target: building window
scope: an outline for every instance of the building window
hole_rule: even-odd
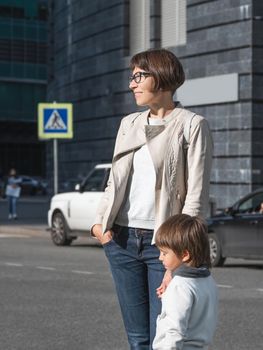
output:
[[[162,0],[161,3],[161,47],[169,47],[181,45],[186,45],[186,0]]]
[[[47,21],[48,17],[48,12],[47,5],[45,1],[42,1],[42,2],[38,4],[38,19],[42,21]]]
[[[130,26],[130,55],[133,55],[141,51],[148,49],[150,46],[150,0],[130,0],[130,22],[129,20]]]
[[[11,6],[0,6],[0,17],[18,18],[23,18],[25,17],[24,10],[23,8]]]
[[[14,40],[2,39],[0,37],[0,61],[9,61],[9,63],[14,62],[31,63],[46,64],[47,60],[46,56],[47,44],[42,42],[20,40],[12,39]]]

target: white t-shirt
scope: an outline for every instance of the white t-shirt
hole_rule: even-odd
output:
[[[139,149],[134,154],[133,164],[129,178],[126,191],[126,197],[116,219],[116,223],[122,226],[126,226],[138,228],[150,229],[154,229],[155,211],[155,190],[156,176],[153,163],[147,144],[145,144]],[[148,125],[161,125],[165,123],[165,119],[157,118],[148,118]]]

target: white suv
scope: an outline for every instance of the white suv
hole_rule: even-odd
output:
[[[57,194],[52,197],[50,208],[48,212],[48,224],[51,229],[51,239],[55,245],[70,245],[74,239],[81,235],[87,236],[90,228],[95,217],[96,211],[100,200],[107,183],[111,167],[111,164],[99,164],[91,171],[87,177],[83,180],[81,184],[76,185],[76,190],[72,192]]]

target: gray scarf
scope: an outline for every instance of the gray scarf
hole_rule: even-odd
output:
[[[207,266],[203,265],[199,267],[198,268],[189,266],[182,264],[181,266],[176,269],[173,273],[173,276],[178,276],[192,278],[199,278],[208,277],[210,274],[210,272]]]

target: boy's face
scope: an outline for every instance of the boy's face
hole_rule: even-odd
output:
[[[159,248],[160,252],[159,260],[162,261],[163,265],[164,265],[165,269],[170,270],[172,271],[176,269],[186,261],[185,255],[181,257],[173,252],[174,251],[170,249],[165,247],[161,247],[163,248]]]

